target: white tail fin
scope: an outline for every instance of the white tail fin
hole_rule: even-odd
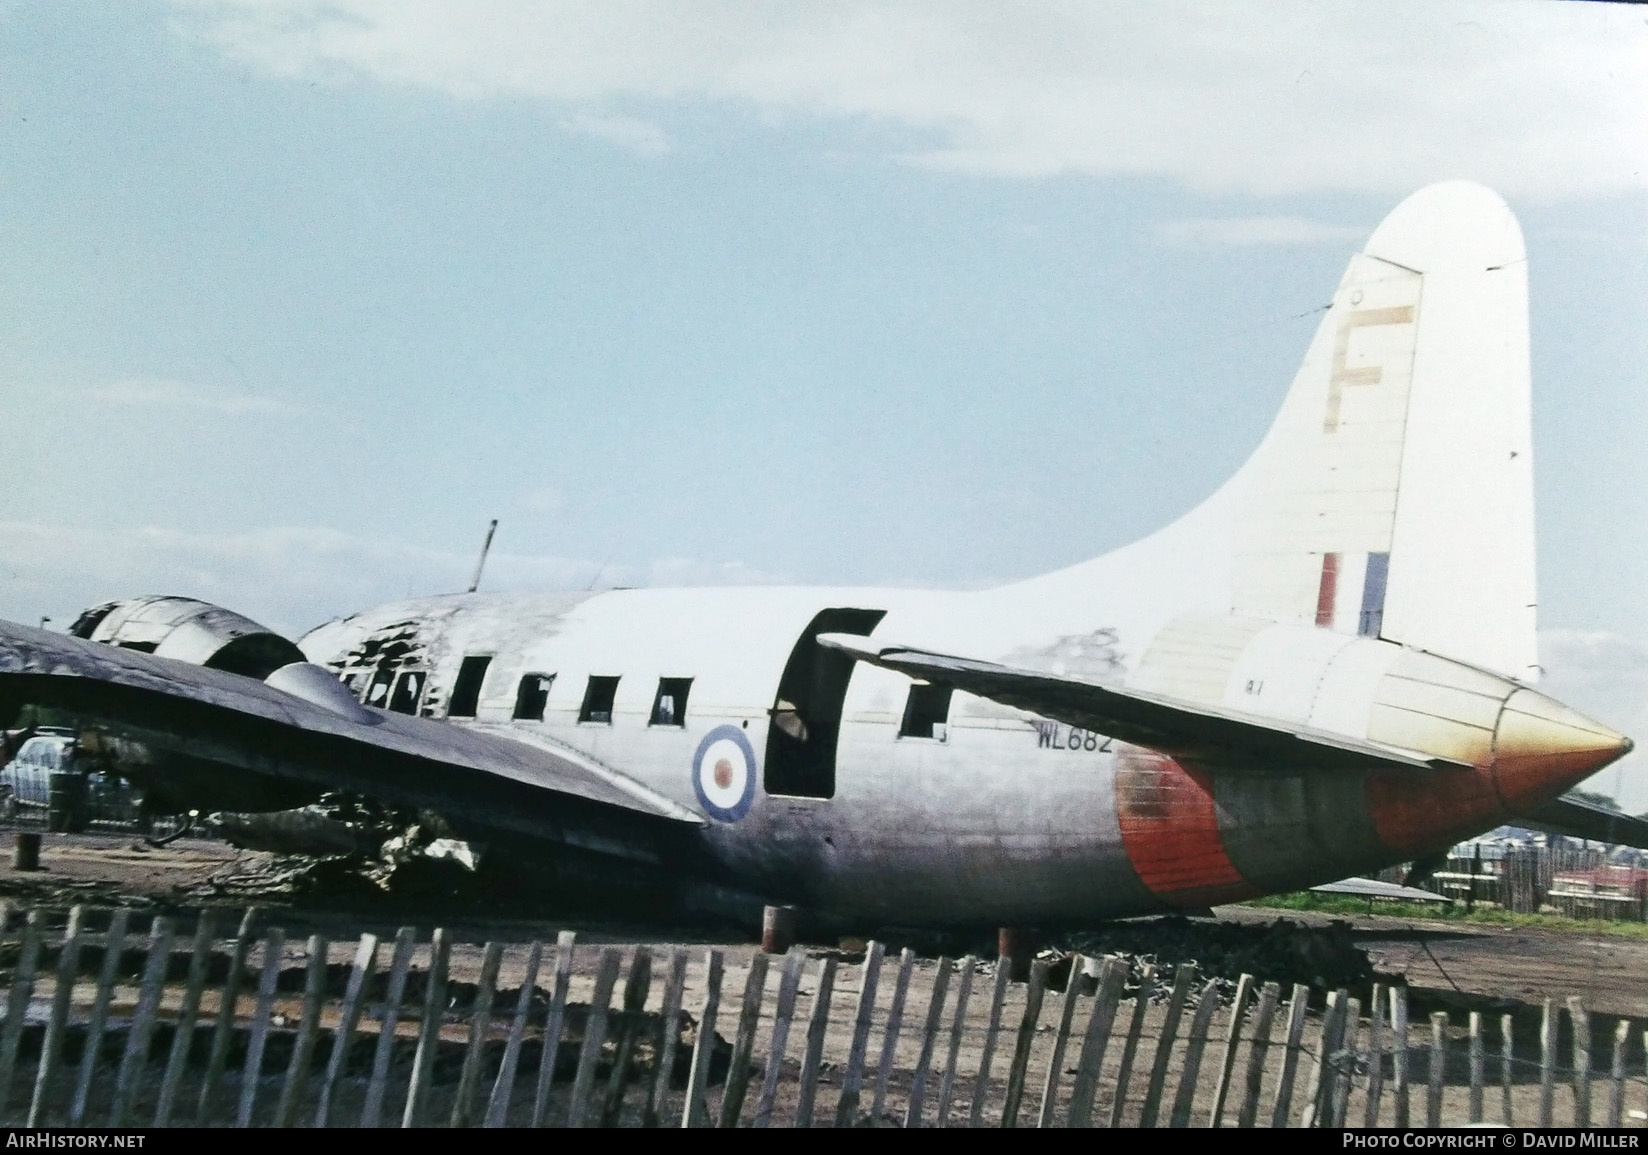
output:
[[[1396,208],[1352,260],[1270,433],[1243,471],[1246,492],[1237,512],[1232,609],[1239,613],[1313,621],[1330,629],[1386,637],[1522,678],[1537,676],[1526,264],[1520,229],[1503,200],[1482,186],[1458,180],[1425,188]]]
[[[1081,599],[1100,615],[1121,612],[1150,634],[1177,615],[1208,612],[1304,623],[1401,642],[1525,680],[1538,676],[1525,253],[1519,227],[1501,198],[1477,184],[1455,180],[1423,189],[1398,206],[1352,259],[1272,427],[1252,457],[1217,494],[1168,528],[1113,554],[1010,588],[1021,603],[1064,608]]]

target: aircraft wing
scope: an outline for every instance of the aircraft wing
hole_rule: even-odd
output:
[[[1557,834],[1588,839],[1614,845],[1624,845],[1648,850],[1648,820],[1628,815],[1569,796],[1563,796],[1515,818],[1514,824]]]
[[[1447,897],[1419,888],[1360,877],[1351,877],[1340,881],[1311,887],[1310,892],[1364,898],[1376,898],[1445,904],[1451,901]]]
[[[1259,771],[1401,768],[1428,770],[1469,767],[1466,763],[1327,733],[1275,720],[1114,686],[884,643],[857,635],[820,634],[817,643],[848,653],[860,660],[927,681],[948,684],[969,693],[1091,731],[1179,756],[1216,758],[1223,765],[1234,763]]]
[[[240,779],[353,791],[393,805],[432,809],[453,820],[622,853],[667,830],[702,825],[703,820],[691,811],[575,751],[528,744],[440,720],[408,716],[362,706],[323,668],[298,662],[274,672],[266,681],[0,621],[0,714],[27,705],[58,709],[155,759],[157,780],[164,780],[166,762],[210,770],[199,781],[231,799]]]

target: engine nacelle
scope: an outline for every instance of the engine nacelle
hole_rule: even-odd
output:
[[[306,659],[295,644],[245,616],[195,599],[173,596],[147,596],[106,603],[83,612],[68,631],[76,637],[132,649],[262,680],[280,667]]]

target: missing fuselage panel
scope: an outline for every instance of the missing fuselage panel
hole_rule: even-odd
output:
[[[815,640],[820,633],[870,634],[886,613],[881,610],[834,608],[818,613],[798,640],[784,669],[771,714],[763,778],[764,789],[770,794],[830,799],[835,794],[835,762],[843,704],[856,659],[840,651],[821,648]]]

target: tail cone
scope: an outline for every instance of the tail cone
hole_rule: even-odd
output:
[[[1632,750],[1632,740],[1535,691],[1520,688],[1507,699],[1495,731],[1492,767],[1498,791],[1505,806],[1514,812],[1556,796]]]

